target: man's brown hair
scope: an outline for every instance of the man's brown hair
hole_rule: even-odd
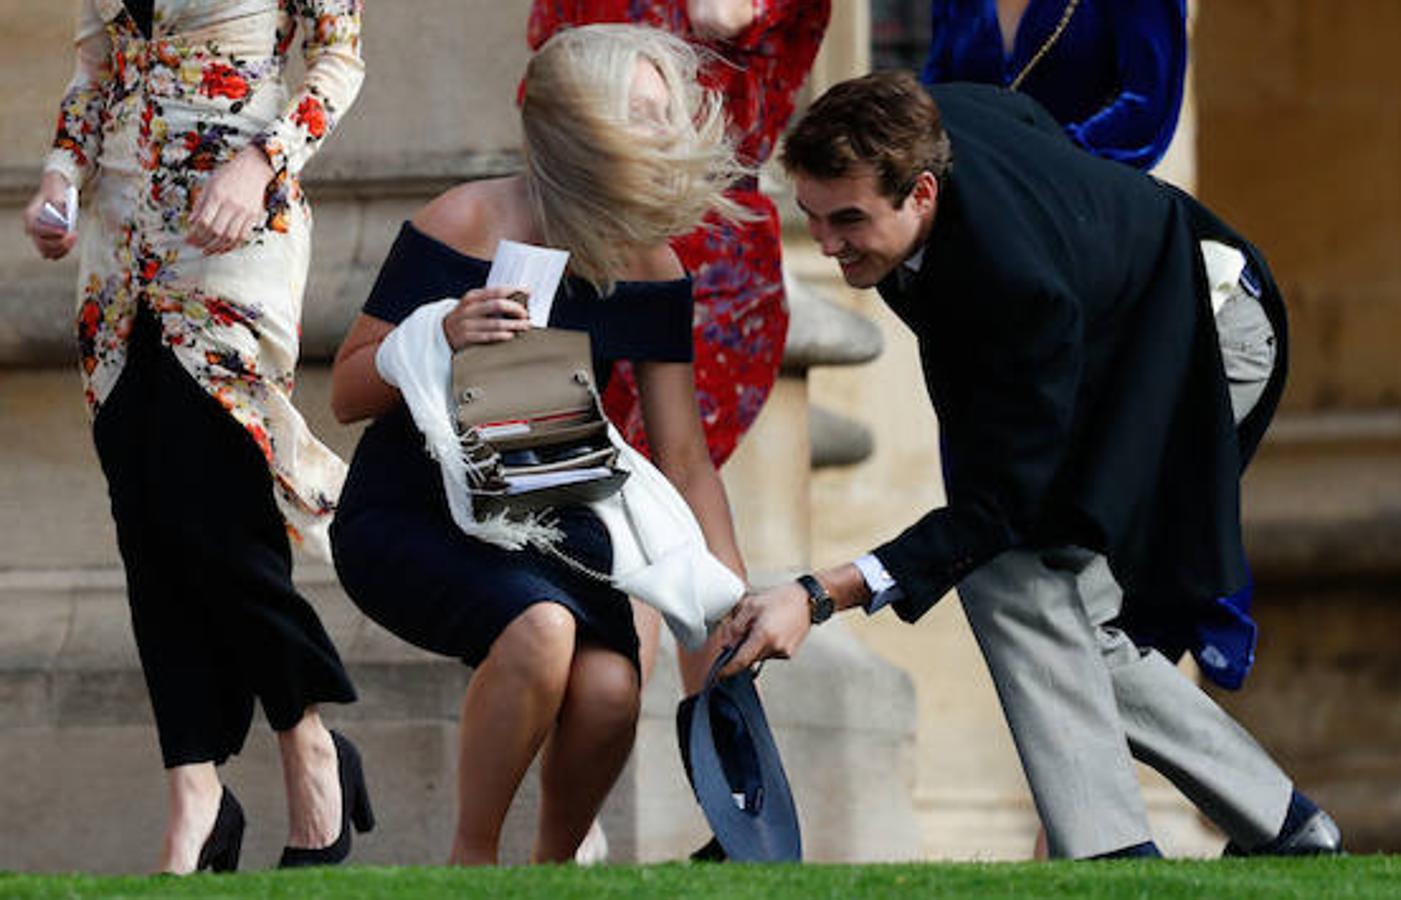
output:
[[[825,179],[845,177],[861,164],[873,167],[880,192],[899,206],[912,189],[919,173],[928,170],[942,182],[952,167],[952,154],[937,105],[909,71],[880,71],[836,84],[810,106],[785,140],[779,161],[790,175],[799,173]]]

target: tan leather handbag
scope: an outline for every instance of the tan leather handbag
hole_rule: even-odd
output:
[[[589,335],[585,332],[538,327],[521,333],[507,342],[471,346],[454,354],[452,362],[452,394],[455,424],[469,462],[474,507],[483,516],[503,511],[524,512],[603,499],[617,491],[629,473],[615,467],[617,452],[608,439],[606,423],[594,382]]]

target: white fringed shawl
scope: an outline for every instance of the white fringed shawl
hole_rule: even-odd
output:
[[[469,465],[452,421],[450,392],[452,352],[442,328],[442,320],[458,301],[450,297],[419,307],[383,340],[375,356],[376,367],[383,379],[400,391],[416,426],[425,436],[427,454],[439,464],[453,521],[467,535],[510,550],[519,550],[531,543],[557,543],[564,535],[557,529],[542,525],[534,519],[513,522],[501,514],[479,522],[475,516],[469,484]]]

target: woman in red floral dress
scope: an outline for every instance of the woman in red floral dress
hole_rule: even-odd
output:
[[[754,215],[752,222],[714,223],[672,243],[694,282],[697,396],[711,456],[717,467],[725,462],[759,413],[774,384],[782,357],[789,322],[782,283],[779,216],[772,202],[751,180],[735,185],[727,195]],[[722,93],[742,162],[757,168],[771,155],[821,43],[830,13],[830,0],[535,0],[528,25],[529,46],[536,49],[560,27],[603,22],[629,22],[661,28],[704,46],[716,54],[702,73],[702,80]],[[604,398],[607,411],[633,445],[646,449],[636,388],[630,373],[620,366]]]
[[[783,289],[780,218],[772,201],[758,189],[757,179],[747,179],[727,190],[727,196],[750,214],[747,221],[711,219],[703,227],[671,244],[693,281],[694,313],[693,333],[696,394],[710,455],[717,469],[731,456],[738,442],[758,416],[776,380],[786,340],[789,317]],[[528,44],[536,50],[561,27],[624,21],[663,29],[705,47],[712,54],[700,80],[723,95],[740,161],[755,170],[770,157],[793,110],[796,97],[818,52],[830,15],[830,0],[534,0],[528,26]],[[648,451],[636,384],[628,364],[619,362],[603,398],[606,411],[631,444]],[[659,619],[651,609],[635,603],[644,677],[650,672],[658,641]],[[701,687],[716,647],[678,654],[683,683],[688,694]],[[606,844],[596,822],[581,851],[581,862],[606,856]],[[718,858],[714,839],[698,852],[701,858]]]

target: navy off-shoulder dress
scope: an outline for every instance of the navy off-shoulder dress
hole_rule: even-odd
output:
[[[566,606],[578,621],[581,635],[627,656],[637,665],[638,643],[628,599],[616,589],[579,575],[534,550],[508,551],[465,536],[450,518],[439,467],[426,453],[424,439],[402,404],[368,426],[354,454],[331,533],[336,569],[351,599],[371,618],[409,643],[477,666],[509,623],[533,603],[548,601]],[[552,309],[550,326],[590,332],[597,383],[604,384],[615,361],[691,361],[691,280],[619,283],[612,294],[601,298],[588,283],[571,277],[561,287]],[[368,315],[397,325],[424,303],[457,296],[484,284],[491,262],[464,255],[405,223],[362,310]],[[586,506],[556,510],[570,557],[605,572],[612,566],[607,531]]]

